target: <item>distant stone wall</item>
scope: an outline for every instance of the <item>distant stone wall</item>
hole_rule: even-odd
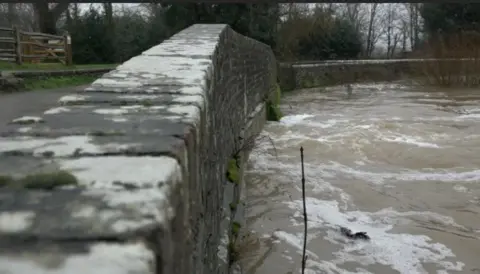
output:
[[[63,97],[58,106],[34,117],[20,117],[11,123],[0,139],[0,269],[1,274],[79,273],[100,274],[110,273],[123,274],[203,274],[226,273],[231,264],[231,245],[242,225],[243,205],[241,201],[243,165],[248,155],[244,141],[260,132],[265,121],[265,102],[276,89],[276,61],[269,46],[236,33],[226,25],[192,25],[159,45],[129,60],[97,80],[84,92]]]
[[[280,85],[283,91],[296,89],[350,83],[362,81],[386,81],[397,80],[407,76],[417,75],[421,73],[424,66],[429,60],[413,59],[391,59],[389,60],[366,60],[344,61],[303,62],[291,63],[280,63],[278,72]]]

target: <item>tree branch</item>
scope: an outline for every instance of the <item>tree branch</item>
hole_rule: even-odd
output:
[[[64,1],[66,2],[61,2],[56,4],[51,10],[52,13],[55,20],[57,20],[60,15],[67,10],[68,7],[70,3],[69,1]]]

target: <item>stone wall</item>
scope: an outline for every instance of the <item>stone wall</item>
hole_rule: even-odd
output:
[[[408,76],[413,76],[421,74],[425,66],[428,65],[429,60],[413,59],[392,59],[388,60],[366,60],[344,61],[301,62],[293,63],[280,63],[278,71],[280,87],[285,91],[301,88],[306,88],[338,84],[352,83],[362,81],[388,81],[401,79]]]
[[[201,274],[228,273],[230,243],[237,233],[242,213],[241,205],[243,164],[248,155],[243,141],[259,133],[265,120],[265,102],[276,89],[276,62],[270,47],[236,33],[227,25],[192,25],[159,45],[129,60],[97,80],[84,92],[63,97],[58,106],[34,117],[18,117],[2,133],[0,144],[0,274],[44,273],[135,274]],[[235,180],[231,180],[232,172],[238,173]]]

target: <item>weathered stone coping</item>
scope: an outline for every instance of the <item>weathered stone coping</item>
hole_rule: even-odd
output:
[[[0,274],[54,274],[79,272],[93,274],[189,274],[193,273],[208,274],[218,268],[223,224],[222,196],[227,152],[233,149],[227,138],[233,139],[230,126],[238,132],[256,129],[249,134],[257,134],[265,118],[261,98],[268,98],[269,92],[274,90],[276,74],[268,68],[275,63],[271,49],[260,43],[235,33],[225,25],[193,25],[160,44],[131,59],[104,75],[83,92],[62,97],[58,106],[37,115],[14,119],[0,135],[0,175],[9,175],[20,182],[24,176],[66,171],[76,176],[76,184],[49,189],[14,186],[0,188]],[[231,96],[241,99],[225,107]],[[255,56],[265,52],[271,54],[264,60]],[[218,151],[208,150],[215,144]],[[229,89],[236,80],[236,89]]]
[[[212,68],[210,57],[214,52],[218,38],[226,25],[197,25],[175,35],[167,41],[126,62],[96,81],[84,92],[63,97],[60,101],[60,105],[34,117],[19,117],[9,125],[0,142],[0,174],[15,176],[60,170],[67,170],[77,177],[79,185],[60,188],[52,191],[13,189],[4,189],[0,193],[0,273],[73,273],[78,270],[92,274],[104,273],[189,273],[186,255],[188,235],[183,234],[188,223],[188,151],[184,140],[200,121],[200,113],[205,110],[206,75]],[[34,75],[39,72],[22,72],[22,75]],[[56,76],[64,73],[55,71]]]

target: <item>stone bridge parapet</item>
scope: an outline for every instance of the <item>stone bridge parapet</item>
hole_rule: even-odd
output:
[[[240,174],[248,152],[242,152],[244,140],[259,133],[265,120],[265,103],[277,87],[276,60],[269,46],[239,34],[226,25],[216,24],[207,25],[197,24],[183,30],[164,42],[127,61],[97,80],[83,92],[63,97],[58,106],[32,117],[20,117],[7,126],[0,139],[0,274],[86,273],[91,274],[202,274],[227,273],[229,266],[228,249],[231,223],[239,209],[231,204],[240,202],[241,182],[228,182],[226,174],[233,156],[237,161]]]

